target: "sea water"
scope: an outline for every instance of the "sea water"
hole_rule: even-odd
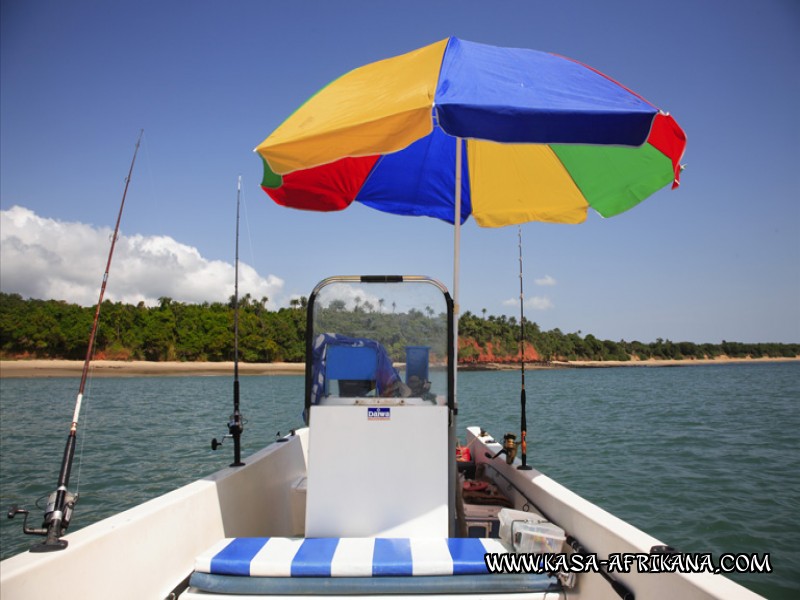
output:
[[[800,586],[800,363],[760,363],[662,368],[623,368],[526,370],[528,462],[573,491],[682,552],[713,553],[769,553],[774,573],[731,575],[733,579],[768,598],[794,598]],[[80,493],[70,531],[77,529],[218,470],[231,462],[233,447],[229,438],[216,452],[211,450],[211,438],[223,438],[232,406],[231,377],[97,377],[87,386],[70,489]],[[16,503],[32,509],[29,526],[40,526],[42,512],[33,507],[55,488],[78,385],[77,378],[0,379],[0,509]],[[246,420],[242,443],[243,458],[302,423],[303,376],[249,376],[241,378],[241,407]],[[500,441],[506,432],[519,433],[521,377],[519,371],[463,372],[458,374],[459,431],[470,425],[480,425]],[[21,517],[0,522],[0,549],[3,559],[22,551],[41,539],[21,534]]]

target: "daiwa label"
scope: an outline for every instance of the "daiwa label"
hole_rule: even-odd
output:
[[[387,407],[368,407],[367,417],[369,421],[387,421],[391,419],[391,409]]]

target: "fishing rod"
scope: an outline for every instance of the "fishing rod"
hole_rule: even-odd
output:
[[[521,394],[520,398],[521,416],[520,430],[522,439],[517,443],[515,433],[506,434],[501,448],[496,455],[490,458],[494,459],[501,454],[505,454],[507,464],[513,464],[519,447],[521,454],[521,463],[517,468],[521,470],[529,470],[533,468],[527,464],[527,431],[525,373],[525,332],[523,277],[523,267],[522,246],[521,225],[518,225],[519,267],[520,291],[520,338],[519,342],[520,348],[521,380]]]
[[[238,179],[237,190],[236,231],[235,256],[234,316],[234,371],[233,394],[233,413],[230,417],[227,425],[229,432],[220,442],[215,437],[211,443],[212,450],[216,450],[223,442],[225,438],[232,437],[234,444],[234,460],[230,467],[237,467],[246,465],[241,460],[241,436],[244,426],[243,419],[240,409],[239,374],[239,302],[238,287],[239,261],[239,231],[240,211],[241,175]]]
[[[521,408],[521,439],[520,443],[521,455],[521,464],[517,468],[521,470],[530,470],[531,468],[527,463],[527,428],[526,405],[525,372],[525,331],[523,277],[523,263],[522,244],[521,225],[518,225],[519,255],[520,304],[520,323],[521,331],[520,336],[521,358],[521,396],[520,400]]]
[[[100,289],[99,297],[90,334],[73,416],[63,456],[56,490],[49,497],[41,528],[27,528],[28,510],[12,507],[8,514],[8,518],[12,518],[17,514],[24,514],[23,532],[27,534],[47,536],[45,541],[30,548],[30,552],[48,552],[66,549],[68,541],[61,538],[67,531],[74,507],[79,495],[68,492],[68,488],[75,449],[80,412],[99,322],[100,313],[119,230],[127,193],[143,132],[142,128],[137,140],[128,175],[125,180],[125,185]]]

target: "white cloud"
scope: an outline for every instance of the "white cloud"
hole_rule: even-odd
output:
[[[544,277],[533,280],[535,284],[541,286],[555,286],[557,283],[553,277],[549,275],[545,275]]]
[[[0,212],[0,287],[3,291],[41,299],[58,299],[87,306],[96,303],[106,264],[112,232],[110,228],[97,229],[89,225],[40,217],[30,210],[19,206]],[[177,301],[191,303],[227,301],[234,291],[234,265],[223,261],[205,259],[198,250],[166,236],[120,235],[116,246],[106,291],[105,299],[133,304],[143,301],[149,305],[156,304],[159,297],[169,297]],[[262,278],[251,266],[239,262],[239,295],[248,293],[258,299],[267,296],[273,308],[285,282],[272,274]]]
[[[539,296],[535,296],[530,298],[525,301],[525,306],[537,310],[548,310],[554,308],[554,303],[547,297]]]
[[[538,296],[533,296],[535,297],[526,298],[524,304],[525,308],[530,308],[536,310],[548,310],[554,308],[554,304],[548,297]],[[503,305],[508,306],[519,306],[519,298],[513,298],[503,301]]]

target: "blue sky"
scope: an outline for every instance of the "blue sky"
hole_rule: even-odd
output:
[[[0,207],[3,215],[0,289],[32,297],[55,297],[90,304],[96,300],[113,225],[139,128],[145,131],[122,222],[122,237],[109,280],[107,298],[129,301],[167,296],[184,301],[219,300],[232,293],[236,179],[243,176],[242,293],[270,297],[272,308],[309,293],[317,281],[332,274],[379,273],[428,274],[452,286],[452,227],[431,219],[394,217],[357,205],[339,214],[315,214],[279,208],[259,189],[261,164],[251,150],[314,92],[349,69],[452,36],[479,42],[551,51],[589,63],[674,115],[689,136],[681,188],[661,191],[631,211],[606,221],[593,214],[580,226],[527,223],[523,228],[527,317],[543,326],[617,340],[800,342],[800,4],[793,0],[752,2],[715,0],[569,2],[375,1],[305,2],[250,1],[134,2],[3,0],[0,26]],[[483,230],[470,221],[462,231],[461,311],[517,315],[518,255],[516,227]]]

